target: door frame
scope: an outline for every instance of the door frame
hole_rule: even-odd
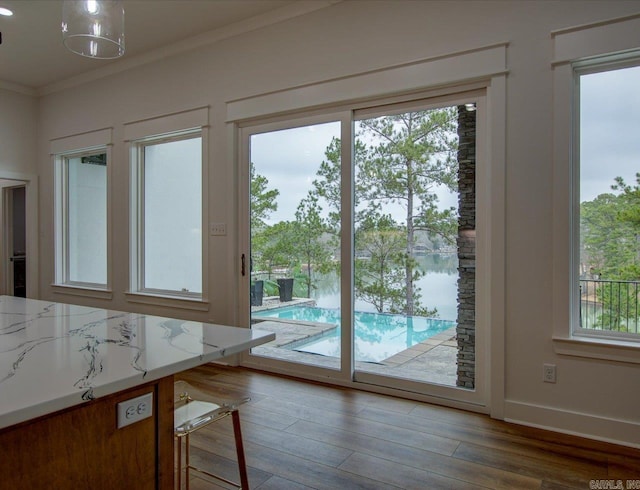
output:
[[[446,103],[454,105],[470,96],[478,103],[478,113],[482,115],[477,128],[477,158],[478,218],[476,296],[476,381],[474,389],[442,385],[356,370],[351,345],[353,341],[351,307],[353,303],[353,217],[351,213],[343,213],[341,225],[341,311],[348,314],[342,314],[340,370],[336,370],[310,364],[296,363],[247,353],[241,359],[242,364],[251,367],[383,393],[403,396],[485,413],[491,410],[490,348],[491,344],[490,320],[492,313],[487,285],[492,279],[491,237],[496,231],[484,217],[489,214],[492,184],[491,177],[490,136],[488,102],[490,89],[486,86],[472,86],[441,93],[409,94],[401,102],[395,98],[380,98],[364,103],[360,107],[373,110],[391,105],[412,107],[427,103],[436,106]],[[309,116],[291,115],[239,124],[238,150],[240,175],[239,190],[240,250],[247,255],[251,253],[248,204],[250,188],[248,171],[250,158],[250,141],[251,135],[331,121],[341,121],[341,139],[350,143],[342,145],[342,202],[352,202],[353,196],[346,190],[353,187],[354,172],[352,160],[354,105],[345,107],[334,107]],[[240,279],[239,304],[239,318],[242,324],[250,324],[250,310],[248,294],[250,274]]]

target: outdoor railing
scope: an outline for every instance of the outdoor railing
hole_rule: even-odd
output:
[[[640,286],[640,281],[599,280],[580,280],[580,327],[589,329],[607,330],[634,333],[640,333],[640,306],[639,302]]]

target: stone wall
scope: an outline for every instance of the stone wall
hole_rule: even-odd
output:
[[[458,107],[458,133],[459,143],[457,156],[458,164],[458,178],[459,198],[458,203],[459,217],[457,243],[458,264],[458,296],[457,341],[458,346],[457,363],[457,387],[475,388],[475,279],[476,203],[475,173],[476,155],[476,114],[475,110],[470,111],[463,105]]]

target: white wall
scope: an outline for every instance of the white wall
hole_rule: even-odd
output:
[[[637,445],[640,440],[640,365],[557,356],[552,345],[551,287],[552,275],[552,115],[551,31],[640,12],[638,1],[403,2],[403,1],[344,2],[316,12],[89,83],[43,97],[40,102],[38,172],[40,177],[41,297],[115,308],[231,323],[235,317],[236,244],[235,211],[237,181],[229,131],[225,124],[226,101],[502,42],[508,42],[506,212],[506,354],[504,415],[510,419]],[[209,174],[209,221],[228,223],[227,237],[211,237],[209,244],[210,308],[208,312],[182,311],[127,303],[124,293],[128,286],[128,161],[122,135],[123,123],[206,105],[210,105]],[[107,127],[114,127],[113,170],[113,300],[92,300],[53,294],[50,285],[53,281],[52,168],[48,154],[49,139]],[[542,362],[558,364],[558,384],[542,384]]]
[[[36,136],[36,129],[37,99],[31,96],[14,92],[0,88],[0,178],[6,178],[10,175],[19,173],[24,174],[36,173],[36,147],[34,143]]]

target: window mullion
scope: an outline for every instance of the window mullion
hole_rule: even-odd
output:
[[[341,118],[341,176],[341,241],[341,309],[342,313],[341,320],[341,375],[351,381],[355,371],[353,343],[354,339],[353,331],[354,327],[354,223],[354,133],[353,113],[350,111],[343,114]]]

